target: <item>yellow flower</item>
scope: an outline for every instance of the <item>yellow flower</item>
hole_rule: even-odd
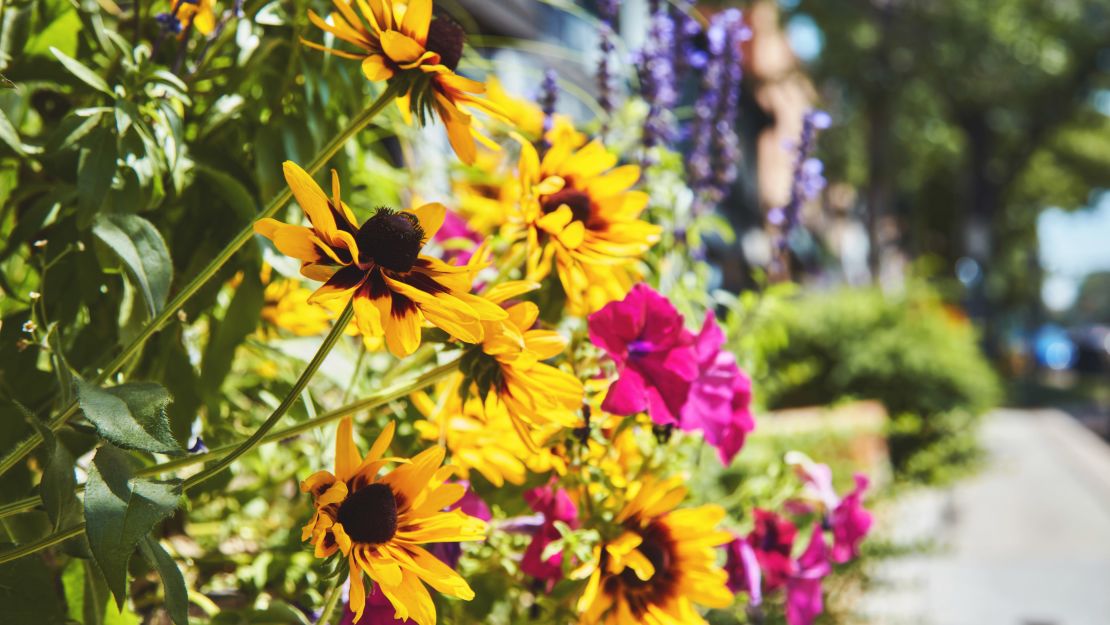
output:
[[[472,396],[464,399],[459,392],[463,377],[456,375],[439,384],[435,390],[436,401],[423,390],[412,395],[413,405],[424,415],[425,420],[415,422],[415,429],[427,441],[443,441],[451,453],[452,463],[459,468],[459,476],[468,479],[471,470],[478,472],[494,485],[500,487],[506,482],[522,485],[528,472],[543,473],[553,470],[563,474],[566,465],[563,459],[545,447],[533,452],[516,436],[509,416],[503,405],[484,405],[480,399]],[[558,430],[558,426],[539,427],[536,438],[542,441]]]
[[[532,302],[522,302],[507,307],[507,320],[484,322],[486,337],[480,344],[464,350],[459,367],[465,378],[463,389],[484,400],[487,414],[503,409],[527,448],[534,451],[538,448],[531,432],[536,429],[545,429],[552,424],[562,427],[578,426],[584,393],[582,383],[573,375],[542,361],[555,357],[565,349],[566,341],[557,332],[532,328],[538,318],[539,308]],[[509,282],[492,288],[485,294],[489,301],[501,302],[539,287],[535,283]]]
[[[578,603],[582,625],[636,625],[644,623],[696,625],[705,623],[694,604],[718,608],[728,607],[734,597],[727,587],[727,575],[717,564],[716,548],[732,540],[732,534],[714,528],[725,516],[724,508],[714,505],[675,510],[688,494],[678,477],[659,482],[650,479],[634,483],[629,493],[629,501],[615,519],[623,532],[594,550],[594,558],[574,573],[578,577],[590,576]]]
[[[521,193],[518,219],[507,230],[527,247],[528,280],[541,280],[549,274],[553,264],[565,292],[571,312],[577,314],[594,312],[605,304],[626,295],[635,280],[634,263],[659,237],[660,228],[638,218],[648,203],[647,193],[630,189],[640,178],[640,168],[635,165],[616,166],[617,158],[597,139],[578,149],[572,136],[559,135],[541,160],[533,145],[522,139],[519,172]]]
[[[175,4],[175,15],[179,22],[184,35],[184,30],[191,23],[194,28],[202,34],[207,36],[215,29],[216,21],[212,0],[173,0]]]
[[[310,9],[307,16],[315,26],[360,49],[356,54],[334,49],[301,39],[306,45],[346,58],[361,60],[363,74],[370,81],[387,81],[400,95],[398,102],[404,115],[415,113],[422,124],[430,113],[437,115],[445,125],[451,145],[462,161],[472,164],[476,153],[475,138],[497,148],[473,129],[471,117],[463,108],[476,108],[497,116],[502,115],[495,105],[476,95],[485,93],[485,85],[456,73],[465,42],[465,34],[461,27],[448,17],[432,17],[432,0],[357,0],[360,15],[356,13],[350,0],[332,0],[337,11],[330,14],[330,24]]]
[[[542,137],[551,143],[561,141],[570,142],[575,148],[586,142],[586,136],[578,131],[569,117],[557,113],[552,116],[552,126],[545,134],[543,128],[544,114],[540,106],[531,101],[511,95],[502,86],[495,76],[491,76],[486,82],[488,99],[501,111],[507,120],[529,138],[538,140]]]
[[[290,279],[282,279],[266,283],[261,318],[271,326],[285,330],[297,336],[314,336],[322,334],[330,327],[332,321],[338,317],[345,302],[337,299],[328,300],[323,305],[311,303],[312,290],[302,286],[300,282]],[[367,351],[375,352],[384,346],[383,337],[362,335],[363,343]],[[351,322],[344,332],[349,336],[361,335],[356,322]],[[263,330],[263,337],[268,338],[270,334]],[[269,280],[267,275],[263,281]]]
[[[394,211],[383,207],[359,227],[349,206],[341,202],[338,175],[332,171],[333,195],[330,199],[302,168],[288,160],[284,165],[285,178],[312,225],[308,227],[286,224],[270,218],[257,221],[254,230],[272,241],[281,252],[302,261],[301,274],[324,283],[309,299],[311,303],[352,297],[357,327],[364,336],[383,337],[389,350],[399,358],[411,354],[420,345],[422,321],[427,320],[463,342],[477,343],[486,338],[482,322],[507,318],[506,312],[496,305],[469,292],[472,267],[457,267],[418,253],[443,223],[446,208],[433,202],[412,210]]]
[[[350,568],[350,604],[357,622],[362,616],[367,595],[363,580],[364,573],[374,581],[395,609],[396,618],[413,620],[420,625],[433,625],[437,619],[434,604],[425,584],[444,594],[467,600],[474,598],[474,592],[460,575],[423,548],[422,544],[483,539],[486,528],[485,523],[458,510],[447,512],[442,511],[466,494],[463,485],[444,482],[454,472],[451,466],[440,467],[445,455],[442,446],[428,449],[383,475],[377,475],[387,463],[399,459],[382,457],[393,437],[394,424],[390,423],[378,437],[365,457],[361,457],[353,441],[352,422],[349,417],[342,420],[337,430],[335,472],[319,471],[302,482],[301,490],[314,496],[315,514],[302,531],[302,539],[314,545],[316,558],[327,558],[339,551],[348,560]]]
[[[264,291],[264,303],[260,316],[266,323],[289,332],[297,336],[313,336],[321,334],[327,330],[335,316],[332,312],[322,307],[309,303],[312,291],[302,286],[298,281],[290,279],[280,279],[267,284]]]

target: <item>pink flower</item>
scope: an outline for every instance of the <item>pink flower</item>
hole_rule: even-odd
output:
[[[609,388],[601,408],[614,414],[627,415],[647,411],[655,423],[677,425],[691,385],[699,373],[698,362],[692,345],[693,337],[683,326],[683,318],[668,300],[645,284],[641,283],[634,286],[624,300],[611,302],[588,317],[590,340],[606,352],[616,365],[620,377]]]
[[[755,607],[762,603],[761,572],[758,560],[754,551],[746,539],[737,536],[733,541],[725,546],[726,554],[726,562],[725,569],[728,574],[728,588],[734,593],[746,593],[750,596],[749,605]]]
[[[746,540],[755,553],[763,577],[765,590],[771,591],[783,586],[794,571],[795,564],[790,557],[797,531],[795,526],[788,520],[768,511],[757,508],[753,510],[755,521],[755,527]]]
[[[364,611],[357,625],[400,625],[411,624],[411,621],[405,621],[395,618],[396,609],[382,592],[378,591],[377,585],[372,583],[367,598]],[[345,605],[340,625],[355,625],[355,614],[350,608],[348,600]]]
[[[820,502],[829,511],[835,509],[839,502],[839,498],[834,489],[832,471],[828,465],[814,462],[803,453],[792,451],[787,453],[786,458],[787,463],[792,465],[804,484],[809,497]]]
[[[722,463],[728,465],[743,446],[747,434],[755,428],[754,420],[750,410],[751,396],[751,380],[738,366],[732,353],[722,350],[726,338],[711,311],[706,316],[702,329],[695,339],[694,348],[699,368],[699,374],[692,384],[685,404],[682,409],[680,428],[686,431],[701,430],[707,442],[716,447]]]
[[[786,619],[789,625],[810,625],[823,610],[821,580],[831,572],[825,540],[820,525],[815,525],[809,546],[795,564],[795,569],[787,581],[786,598]]]
[[[452,211],[446,211],[443,223],[432,239],[444,246],[443,260],[449,264],[465,265],[470,259],[474,251],[482,241],[481,235],[471,229],[465,219]]]
[[[543,523],[536,531],[531,542],[525,552],[521,564],[521,571],[543,582],[550,588],[562,577],[562,553],[557,553],[544,560],[542,556],[547,546],[562,536],[554,524],[558,520],[573,528],[578,528],[578,508],[563,489],[554,490],[551,484],[527,491],[523,496],[532,509],[543,516]]]
[[[859,555],[859,545],[868,533],[873,523],[873,517],[862,505],[862,497],[869,484],[868,478],[862,474],[855,474],[856,488],[845,496],[833,510],[829,520],[833,534],[832,560],[838,563],[844,563]]]

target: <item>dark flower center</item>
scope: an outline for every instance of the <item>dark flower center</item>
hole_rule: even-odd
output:
[[[652,353],[654,350],[654,345],[652,342],[644,340],[637,340],[629,343],[627,347],[629,356],[633,358],[645,356]]]
[[[491,391],[500,392],[504,387],[504,380],[500,363],[493,357],[487,354],[477,345],[468,348],[463,354],[460,360],[459,367],[467,383],[461,385],[459,391],[461,396],[465,399],[472,383],[476,385],[479,397],[486,398]]]
[[[336,518],[343,526],[347,534],[353,541],[371,544],[384,543],[392,539],[397,530],[397,504],[395,496],[389,486],[381,483],[374,483],[363,487],[350,494],[341,505]]]
[[[425,48],[440,55],[441,63],[453,71],[457,69],[462,53],[466,37],[465,32],[459,24],[446,17],[438,17],[430,23]]]
[[[355,237],[360,251],[360,256],[372,258],[375,263],[391,270],[402,272],[410,270],[414,264],[424,243],[425,233],[414,214],[407,212],[398,212],[385,208],[379,208],[375,214],[361,226]]]
[[[589,221],[591,204],[589,195],[581,190],[565,186],[563,189],[553,194],[545,196],[541,201],[541,206],[545,214],[556,211],[562,205],[567,205],[571,210],[575,220],[585,222]]]
[[[653,537],[645,535],[644,540],[638,547],[641,554],[649,560],[655,569],[653,576],[647,580],[641,580],[631,568],[626,568],[621,574],[621,579],[624,584],[633,588],[641,588],[664,576],[670,561],[670,555],[665,546]]]

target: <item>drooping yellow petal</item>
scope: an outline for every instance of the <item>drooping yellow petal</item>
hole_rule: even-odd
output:
[[[364,76],[369,80],[373,82],[388,80],[393,77],[394,71],[387,65],[383,56],[375,54],[365,57],[362,61],[361,66]]]
[[[424,47],[416,40],[398,31],[387,31],[382,33],[381,40],[382,49],[391,60],[399,65],[412,63],[418,60],[425,52]]]

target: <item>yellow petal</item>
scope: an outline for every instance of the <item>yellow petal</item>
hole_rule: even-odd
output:
[[[337,480],[344,482],[353,475],[356,467],[360,464],[361,458],[355,445],[353,437],[353,422],[351,417],[344,417],[337,428],[336,441],[335,473]]]
[[[396,31],[384,31],[381,36],[381,44],[384,52],[391,60],[400,65],[417,61],[425,52],[424,47],[417,41],[406,35]]]
[[[444,222],[446,211],[446,207],[438,203],[428,203],[409,211],[416,216],[421,227],[424,232],[426,241],[432,239],[438,231]]]
[[[401,25],[401,30],[423,46],[426,42],[432,15],[432,0],[409,0]]]
[[[385,59],[380,55],[374,54],[364,58],[361,65],[361,69],[367,79],[374,82],[387,80],[393,77],[394,71],[385,63]]]
[[[336,231],[336,224],[328,204],[328,199],[325,193],[306,171],[292,161],[284,161],[283,166],[283,173],[288,184],[298,202],[308,217],[314,228],[325,242],[332,243],[331,235]]]

